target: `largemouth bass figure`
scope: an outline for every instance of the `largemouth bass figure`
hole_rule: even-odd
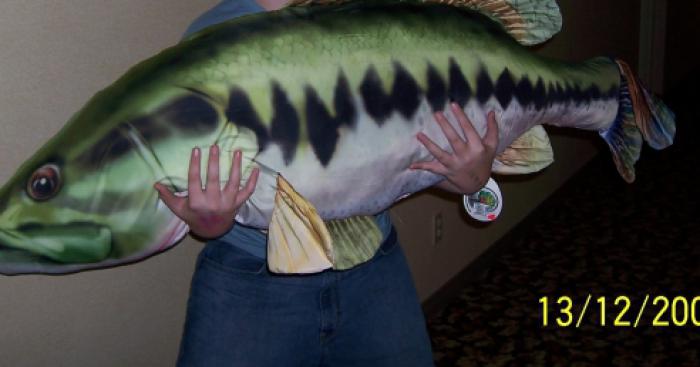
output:
[[[561,15],[553,0],[308,1],[296,2],[279,11],[242,17],[207,29],[133,67],[127,74],[92,98],[41,150],[22,165],[0,193],[0,272],[6,274],[33,273],[64,273],[136,261],[174,246],[188,231],[187,226],[163,205],[152,185],[158,181],[178,192],[186,192],[189,153],[194,146],[203,147],[202,157],[215,142],[222,149],[221,177],[228,177],[233,151],[242,149],[244,178],[257,166],[262,170],[254,193],[234,219],[243,224],[269,230],[268,263],[272,271],[298,273],[349,268],[370,258],[382,238],[371,216],[398,200],[444,179],[428,171],[408,169],[411,163],[432,158],[415,136],[421,131],[449,152],[449,144],[431,114],[446,110],[451,100],[463,108],[481,135],[486,131],[485,113],[495,110],[500,136],[493,172],[518,174],[538,171],[552,162],[552,151],[541,124],[596,130],[609,145],[618,171],[626,181],[634,181],[634,167],[644,140],[656,150],[671,145],[675,131],[672,112],[643,89],[623,61],[602,57],[576,64],[541,57],[523,47],[545,41],[561,29]]]

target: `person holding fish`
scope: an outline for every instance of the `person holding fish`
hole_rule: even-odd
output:
[[[596,131],[609,147],[619,174],[632,183],[643,143],[660,150],[672,145],[676,130],[673,112],[646,90],[624,61],[604,56],[573,63],[535,54],[524,47],[543,43],[561,30],[562,18],[555,0],[293,0],[281,10],[282,0],[225,0],[194,22],[181,42],[141,62],[88,101],[53,138],[23,164],[0,191],[0,274],[61,274],[131,263],[164,251],[178,243],[188,232],[209,240],[199,257],[193,278],[178,365],[395,366],[432,365],[430,343],[410,273],[386,210],[396,201],[433,185],[462,195],[478,191],[491,173],[522,174],[537,172],[553,162],[553,152],[543,124]],[[473,199],[470,205],[494,203],[493,196]]]
[[[342,366],[428,366],[433,364],[430,343],[421,309],[408,267],[386,210],[375,217],[384,241],[371,259],[348,270],[328,270],[320,273],[300,275],[275,275],[268,271],[265,258],[266,238],[264,231],[234,223],[233,219],[241,206],[254,192],[259,172],[255,168],[243,188],[239,188],[241,173],[241,151],[235,151],[229,182],[222,188],[219,184],[219,146],[209,150],[206,186],[202,189],[200,170],[201,150],[193,149],[190,162],[189,193],[187,197],[177,197],[162,185],[156,185],[161,198],[174,213],[186,222],[194,235],[209,240],[198,260],[193,279],[177,366],[304,366],[317,365]],[[436,112],[433,118],[451,145],[452,152],[445,151],[423,133],[415,136],[433,156],[433,160],[412,163],[410,169],[427,170],[446,178],[435,186],[453,193],[468,194],[478,191],[488,180],[496,150],[498,131],[494,113],[487,114],[488,131],[482,140],[460,107],[452,102],[450,112],[462,131],[457,131],[442,112]],[[224,0],[192,23],[186,32],[186,36],[210,25],[245,14],[281,8],[287,0]]]

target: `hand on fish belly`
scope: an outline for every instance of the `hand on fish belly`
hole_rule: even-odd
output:
[[[414,169],[424,169],[445,177],[437,186],[442,189],[456,193],[469,194],[476,192],[486,184],[489,178],[498,142],[498,127],[493,110],[487,114],[487,130],[483,140],[479,135],[462,109],[456,103],[450,103],[451,109],[458,122],[466,141],[461,138],[442,112],[435,113],[435,119],[451,146],[452,153],[446,152],[423,133],[418,133],[417,138],[433,156],[434,160],[413,163],[409,168]]]
[[[178,197],[160,183],[155,184],[161,199],[169,207],[171,211],[185,222],[193,233],[200,237],[207,239],[219,237],[229,231],[234,225],[234,218],[238,210],[254,191],[260,169],[254,168],[244,188],[240,189],[241,163],[241,151],[235,151],[229,180],[223,188],[220,187],[219,172],[219,147],[215,144],[209,152],[206,187],[202,189],[200,170],[201,155],[199,147],[193,149],[188,172],[188,197]]]

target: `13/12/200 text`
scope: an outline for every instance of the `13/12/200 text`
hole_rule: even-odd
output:
[[[662,295],[653,296],[646,294],[643,298],[633,299],[625,295],[621,295],[613,297],[603,296],[595,297],[589,293],[585,299],[577,302],[572,297],[564,295],[557,297],[542,296],[538,301],[541,305],[542,327],[556,326],[561,327],[579,327],[584,323],[593,323],[600,326],[627,327],[649,326],[656,327],[700,327],[700,296],[691,297],[681,296],[669,297]]]

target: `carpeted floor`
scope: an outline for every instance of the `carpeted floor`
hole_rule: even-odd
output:
[[[659,153],[645,146],[637,166],[637,181],[629,186],[617,175],[610,157],[600,155],[556,195],[556,201],[535,212],[537,223],[524,231],[477,281],[468,282],[446,309],[428,317],[436,364],[440,366],[700,366],[700,199],[700,166],[698,162],[700,143],[692,126],[699,114],[691,109],[698,99],[681,99],[675,107],[678,117],[678,133],[675,145]],[[676,301],[676,323],[687,326],[674,326],[670,306],[662,313],[662,303],[652,304],[655,296],[685,297],[689,305],[696,296],[694,320],[684,310],[682,300]],[[637,326],[613,326],[614,319],[623,311],[623,304],[614,305],[615,297],[627,295],[632,303],[619,320],[633,323],[647,293],[650,298]],[[572,326],[558,327],[555,318],[561,316],[556,298],[568,295],[574,301]],[[548,326],[543,328],[543,306],[539,301],[544,295],[549,298]],[[602,296],[606,297],[606,326],[601,326],[600,304],[595,301]],[[579,327],[574,326],[589,293],[592,298]],[[661,321],[669,321],[671,326],[650,326],[659,313]]]

